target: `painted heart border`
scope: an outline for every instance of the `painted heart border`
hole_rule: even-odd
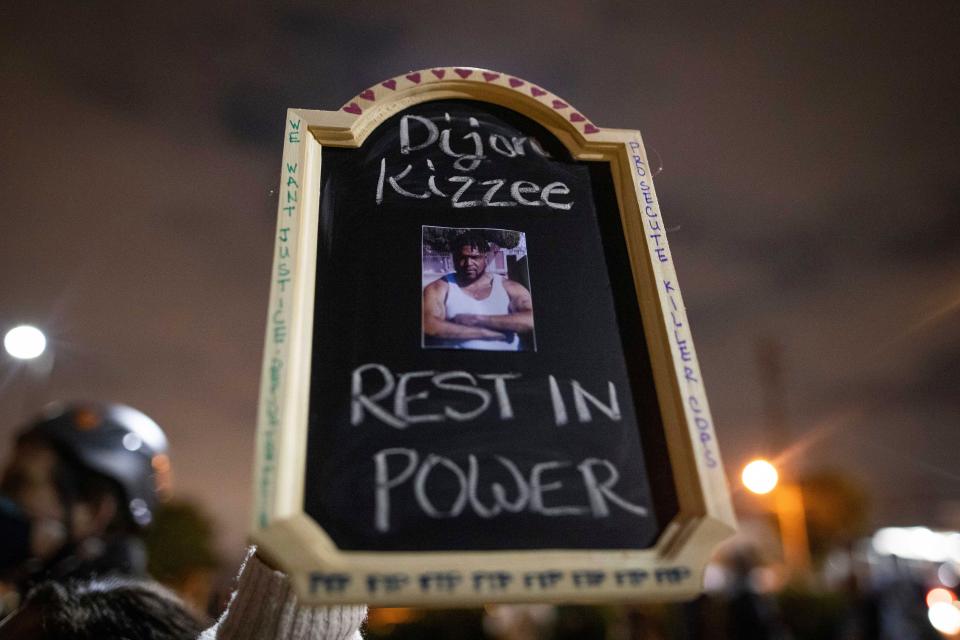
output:
[[[571,105],[554,94],[530,82],[508,74],[480,68],[462,67],[435,67],[404,73],[378,83],[364,90],[345,103],[340,110],[358,117],[379,98],[412,88],[442,82],[472,82],[483,85],[496,85],[522,95],[528,99],[533,99],[559,114],[586,135],[599,133],[600,129],[579,112]]]

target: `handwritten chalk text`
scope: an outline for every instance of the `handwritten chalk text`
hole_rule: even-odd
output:
[[[473,172],[484,162],[497,155],[505,158],[550,157],[534,139],[523,136],[507,136],[497,133],[484,134],[476,118],[452,118],[445,113],[445,121],[451,125],[441,128],[430,118],[409,114],[401,118],[399,128],[400,156],[409,156],[413,153],[440,150],[434,157],[452,161],[452,169],[458,173],[448,176],[444,170],[438,174],[437,164],[429,156],[422,159],[428,173],[424,179],[422,170],[414,172],[414,163],[402,160],[388,167],[387,157],[381,158],[375,198],[377,205],[382,204],[388,195],[417,200],[447,198],[454,209],[513,207],[542,208],[565,211],[572,209],[571,190],[565,182],[554,181],[544,185],[525,179],[481,179],[463,174]],[[456,149],[451,139],[454,125],[467,121],[467,132],[456,139]]]
[[[413,449],[397,447],[380,450],[373,457],[375,472],[375,529],[381,532],[389,532],[391,528],[391,505],[394,492],[404,488],[413,494],[415,503],[423,514],[434,519],[451,519],[468,512],[487,520],[505,513],[527,512],[549,517],[566,516],[589,516],[595,518],[605,518],[611,515],[611,505],[637,516],[648,516],[648,508],[630,502],[613,491],[621,476],[616,466],[607,459],[587,458],[576,464],[569,461],[552,460],[533,464],[526,472],[522,472],[519,465],[507,457],[499,455],[481,459],[472,454],[466,456],[466,463],[431,453],[424,455]],[[586,498],[586,504],[559,504],[550,494],[574,483],[583,488]],[[454,487],[456,493],[451,501],[446,493],[446,504],[439,504],[438,497],[430,494],[430,478],[441,475],[446,485]],[[483,479],[483,468],[489,473],[503,469],[512,480],[507,483]]]
[[[508,381],[520,378],[519,373],[498,373],[474,374],[464,371],[439,372],[431,370],[395,373],[380,363],[368,363],[354,369],[351,378],[351,425],[361,425],[368,415],[382,423],[402,430],[414,424],[450,421],[465,422],[478,418],[489,410],[494,410],[501,421],[514,419],[514,411],[508,388]],[[569,382],[577,421],[581,423],[592,423],[596,412],[615,422],[622,418],[616,386],[609,380],[606,385],[607,397],[603,400],[585,389],[579,381],[572,378]],[[571,422],[558,380],[550,374],[548,383],[555,424],[562,427]],[[437,408],[430,412],[418,411],[414,404],[438,398],[443,402],[442,412]],[[475,404],[467,410],[454,407],[450,399],[457,396],[471,396]],[[481,386],[481,381],[492,384],[492,390]],[[419,391],[410,391],[411,387],[419,387]]]

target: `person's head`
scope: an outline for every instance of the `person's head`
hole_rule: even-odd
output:
[[[0,624],[0,640],[51,640],[69,638],[73,640],[90,640],[108,638],[124,638],[132,640],[193,640],[202,632],[202,626],[173,594],[154,582],[119,578],[108,578],[62,582],[45,582],[32,589],[21,607]]]
[[[139,411],[122,405],[86,403],[52,406],[18,435],[12,456],[0,477],[0,498],[14,505],[29,531],[27,555],[43,564],[70,548],[109,536],[134,533],[150,522],[157,499],[157,479],[169,470],[165,437],[159,426]]]
[[[476,230],[469,230],[451,240],[451,250],[455,272],[460,280],[468,283],[474,281],[483,276],[486,271],[490,249],[489,243],[482,233]]]

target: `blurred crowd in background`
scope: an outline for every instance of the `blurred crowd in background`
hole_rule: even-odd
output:
[[[960,582],[960,533],[935,531],[922,527],[869,530],[869,496],[852,476],[825,472],[784,482],[769,462],[756,462],[743,472],[744,490],[733,491],[741,520],[740,531],[718,549],[703,576],[705,594],[690,603],[614,604],[602,606],[498,605],[458,610],[372,608],[365,629],[368,638],[633,639],[709,640],[754,638],[767,639],[906,640],[960,635],[960,611],[955,590]],[[21,430],[8,448],[0,482],[0,533],[5,541],[0,556],[0,608],[5,614],[17,609],[28,590],[45,580],[59,581],[114,574],[153,578],[177,593],[202,623],[210,623],[226,608],[236,568],[217,554],[217,525],[200,506],[173,496],[168,442],[161,428],[143,413],[122,404],[53,404]]]

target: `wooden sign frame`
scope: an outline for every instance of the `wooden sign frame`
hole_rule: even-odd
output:
[[[289,574],[300,597],[311,604],[361,602],[376,605],[423,604],[445,606],[483,602],[604,602],[630,600],[672,600],[692,597],[701,590],[703,570],[715,545],[731,534],[736,526],[720,455],[647,157],[639,131],[599,128],[566,101],[534,84],[502,73],[476,68],[442,67],[399,75],[362,92],[337,111],[289,109],[286,121],[276,238],[258,417],[252,540],[264,555]],[[565,550],[434,552],[344,552],[303,510],[315,278],[323,146],[358,148],[369,134],[389,117],[420,102],[453,98],[487,102],[511,109],[536,121],[558,138],[576,160],[603,161],[610,165],[675,482],[680,513],[666,525],[654,546],[643,550]]]

